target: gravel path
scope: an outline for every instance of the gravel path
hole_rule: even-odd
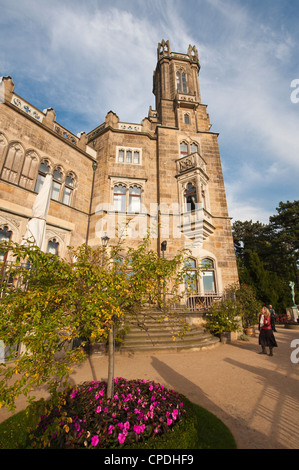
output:
[[[273,357],[259,354],[258,336],[251,337],[249,341],[236,341],[230,344],[220,344],[212,349],[174,353],[157,353],[115,354],[115,377],[123,377],[127,379],[149,379],[154,380],[185,395],[192,401],[212,412],[225,423],[234,435],[239,449],[299,449],[299,332],[278,327],[275,335],[278,344]],[[76,384],[87,380],[103,380],[107,378],[107,357],[94,355],[82,365],[74,369],[72,379]],[[0,409],[0,422],[8,417],[9,413],[5,409]],[[18,400],[18,410],[26,406],[24,400]],[[298,346],[291,348],[291,341],[298,339]],[[293,363],[290,357],[293,351]]]

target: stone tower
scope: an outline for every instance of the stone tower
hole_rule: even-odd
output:
[[[197,49],[190,45],[186,54],[171,52],[169,41],[162,41],[158,46],[156,67],[153,77],[153,91],[156,101],[154,110],[150,107],[148,115],[141,124],[121,123],[116,114],[109,112],[104,123],[87,135],[88,141],[97,151],[99,168],[94,195],[94,221],[91,226],[91,239],[95,244],[102,231],[111,228],[112,239],[116,227],[120,227],[119,221],[134,216],[133,224],[137,232],[127,232],[126,244],[133,244],[145,234],[147,228],[152,228],[152,247],[160,251],[162,241],[168,241],[165,255],[170,257],[180,249],[190,248],[190,270],[202,264],[205,268],[203,277],[194,284],[194,292],[209,295],[216,295],[223,292],[226,286],[238,281],[238,277],[230,221],[228,213],[218,142],[218,134],[212,131],[206,104],[201,103],[198,75],[200,67]],[[101,223],[101,218],[105,218],[105,224]],[[135,194],[134,208],[132,203]]]

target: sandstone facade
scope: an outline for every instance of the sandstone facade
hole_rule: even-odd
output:
[[[119,235],[125,237],[125,244],[134,245],[150,230],[152,247],[160,252],[161,242],[167,240],[166,257],[171,257],[179,249],[190,248],[190,269],[203,263],[206,269],[201,279],[194,280],[194,292],[203,295],[219,295],[229,285],[238,280],[237,270],[218,145],[218,135],[212,132],[206,105],[201,103],[198,75],[200,67],[196,48],[190,46],[186,55],[172,52],[168,41],[158,44],[156,68],[153,79],[153,90],[156,100],[156,109],[149,109],[148,115],[141,124],[121,122],[116,114],[111,111],[106,115],[105,121],[92,131],[76,136],[56,122],[54,109],[40,111],[15,93],[12,78],[2,78],[3,101],[0,106],[0,237],[20,242],[25,232],[33,203],[46,171],[54,174],[53,190],[48,216],[44,250],[54,250],[63,257],[68,245],[76,246],[86,242],[93,246],[100,245],[102,235],[108,235],[112,244]]]

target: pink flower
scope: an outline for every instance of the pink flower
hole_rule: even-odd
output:
[[[124,429],[127,430],[130,428],[130,424],[127,420],[124,424]]]
[[[98,406],[96,409],[96,413],[100,413],[101,411],[101,406]]]
[[[134,425],[133,431],[134,429],[135,434],[139,434],[144,432],[145,428],[145,424],[141,424],[143,425]]]
[[[120,444],[124,443],[126,439],[126,434],[124,433],[119,433],[118,436],[118,440]]]
[[[172,419],[168,418],[167,419],[167,424],[169,427],[172,423]]]
[[[95,445],[96,447],[99,441],[99,439],[98,435],[94,435],[91,440],[91,445],[95,447]]]
[[[172,413],[172,416],[174,420],[176,420],[178,415],[178,410],[176,409],[174,409]]]
[[[108,429],[108,434],[112,434],[114,429],[116,428],[112,425],[110,425]]]

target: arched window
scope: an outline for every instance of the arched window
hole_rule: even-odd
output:
[[[52,188],[51,199],[58,201],[59,199],[61,187],[62,186],[63,174],[61,170],[62,169],[58,167],[54,170],[53,175],[53,179]]]
[[[197,293],[198,289],[197,280],[196,261],[192,258],[188,258],[185,262],[186,273],[185,278],[185,289],[194,293]]]
[[[74,175],[71,173],[69,173],[66,177],[63,191],[63,195],[62,202],[67,205],[69,205],[71,204],[72,196],[74,188]]]
[[[2,167],[2,158],[4,157],[5,151],[7,144],[7,140],[5,136],[1,133],[0,134],[0,163]]]
[[[183,157],[187,155],[188,155],[188,146],[185,142],[181,142],[180,145],[180,153],[181,157]]]
[[[141,209],[141,188],[136,186],[132,186],[134,187],[130,187],[129,192],[129,212],[139,213]]]
[[[37,179],[35,187],[35,192],[39,193],[45,179],[46,175],[50,172],[50,168],[49,163],[47,160],[43,160],[40,165]]]
[[[197,197],[196,187],[191,184],[193,183],[188,183],[184,194],[185,200],[185,210],[188,212],[193,211],[196,209]]]
[[[52,253],[50,254],[58,255],[58,252],[59,244],[56,240],[55,238],[52,239],[48,241],[47,249],[47,253]]]
[[[187,77],[185,72],[181,71],[177,71],[176,74],[176,81],[177,91],[180,93],[187,93]]]
[[[0,227],[0,245],[1,247],[1,242],[9,241],[11,239],[12,233],[9,229],[8,226],[3,226],[5,227]],[[5,257],[5,255],[1,253],[1,249],[0,252],[0,262],[3,262]]]
[[[206,258],[202,260],[202,267],[203,269],[202,274],[203,284],[204,294],[212,294],[216,293],[215,272],[215,268],[213,260],[209,258]]]
[[[33,189],[34,180],[36,176],[37,169],[39,160],[37,155],[34,151],[30,151],[26,153],[22,170],[20,178],[20,183],[19,181],[20,186],[24,187],[28,189]]]
[[[122,185],[115,185],[114,188],[113,198],[114,204],[114,210],[120,212],[125,212],[126,210],[126,187]]]
[[[189,124],[190,122],[189,114],[185,113],[184,116],[184,124]]]
[[[19,175],[20,170],[23,159],[24,153],[22,146],[18,143],[12,143],[9,147],[7,153],[5,162],[3,167],[2,174],[2,178],[13,183],[18,183]]]
[[[198,146],[197,144],[193,142],[190,147],[191,154],[194,153],[198,152]]]

